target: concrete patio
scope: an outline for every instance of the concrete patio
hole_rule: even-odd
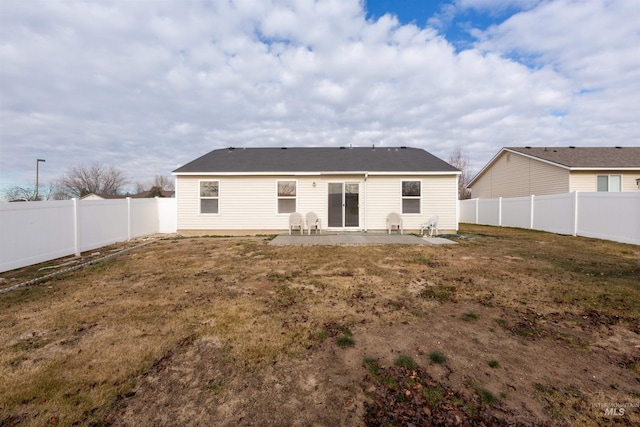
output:
[[[436,245],[457,244],[456,242],[444,238],[436,237],[419,237],[415,235],[407,234],[403,235],[397,234],[348,233],[326,233],[322,234],[303,235],[297,234],[290,235],[288,234],[281,234],[268,243],[271,245],[389,245],[393,244],[400,245],[427,245],[431,246]]]

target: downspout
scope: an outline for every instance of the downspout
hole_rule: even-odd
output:
[[[367,193],[367,186],[368,172],[365,172],[364,177],[364,232],[368,232],[367,225],[367,204],[368,200]]]

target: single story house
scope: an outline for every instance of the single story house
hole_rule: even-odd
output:
[[[127,194],[123,195],[112,195],[93,193],[89,193],[81,197],[80,196],[80,200],[95,200],[118,199],[126,199],[127,197],[134,198],[150,198],[154,197],[169,198],[173,198],[176,192],[172,190],[161,190],[156,192],[152,192],[152,190],[148,190],[135,194],[131,195]]]
[[[472,198],[523,197],[521,196],[555,194],[579,191],[584,192],[613,191],[640,191],[640,147],[507,147],[500,150],[469,183]]]
[[[460,170],[422,149],[406,147],[383,147],[284,148],[228,148],[214,150],[173,171],[176,178],[177,224],[178,232],[185,234],[258,234],[288,231],[290,214],[297,211],[304,216],[309,212],[317,213],[323,230],[383,231],[387,228],[386,222],[388,213],[397,212],[402,216],[404,232],[419,231],[422,224],[432,215],[439,215],[439,230],[453,232],[457,231],[457,183]]]
[[[81,199],[79,200],[101,200],[120,199],[124,199],[128,196],[122,195],[115,195],[103,194],[93,193],[89,193],[79,198]]]
[[[175,191],[171,190],[163,190],[157,187],[157,189],[153,189],[145,191],[140,192],[130,196],[132,198],[151,198],[155,197],[166,198],[173,198],[175,195]]]

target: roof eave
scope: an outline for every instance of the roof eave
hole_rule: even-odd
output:
[[[572,171],[597,171],[601,170],[622,171],[640,171],[640,167],[617,167],[602,166],[598,167],[574,167],[568,168]]]
[[[408,175],[419,175],[423,176],[434,175],[460,175],[462,171],[331,171],[309,172],[294,171],[264,172],[219,172],[211,171],[209,172],[171,172],[175,176],[201,176],[205,175],[218,176],[280,176],[285,175],[308,176],[339,175],[389,175],[393,176]]]
[[[505,147],[500,150],[471,180],[467,186],[470,187],[491,167],[500,156],[504,152],[512,153],[518,155],[534,160],[542,162],[557,167],[567,170],[572,170],[576,169],[554,162],[513,150]]]

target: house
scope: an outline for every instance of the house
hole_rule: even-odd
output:
[[[627,192],[640,191],[640,147],[505,147],[468,183],[473,198],[519,197],[522,196],[555,194],[572,192],[623,191]]]
[[[97,200],[118,199],[124,199],[128,196],[122,195],[115,195],[103,194],[93,193],[89,193],[79,198],[81,199],[79,200]]]
[[[130,196],[133,198],[151,198],[155,197],[166,198],[173,198],[175,195],[175,191],[171,190],[164,190],[159,187],[152,187],[152,189],[145,191],[140,192]]]
[[[332,148],[285,148],[230,148],[214,150],[173,171],[176,181],[177,216],[178,232],[185,234],[250,234],[273,233],[287,230],[290,212],[298,212],[304,215],[310,211],[318,214],[323,229],[334,230],[379,231],[386,230],[386,219],[389,212],[401,213],[405,232],[418,231],[431,215],[439,215],[439,228],[444,231],[457,231],[457,182],[460,171],[444,161],[421,149],[405,147],[381,148],[377,147],[365,148],[338,147]]]
[[[169,198],[173,198],[176,191],[164,190],[159,190],[151,190],[145,191],[132,195],[127,194],[125,195],[109,195],[105,194],[89,193],[81,197],[80,200],[99,200],[114,199],[137,198],[150,198],[154,197]]]

